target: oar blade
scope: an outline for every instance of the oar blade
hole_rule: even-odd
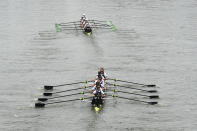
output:
[[[41,108],[45,107],[45,104],[40,102],[39,103],[35,103],[35,108]]]
[[[52,96],[53,93],[50,93],[47,92],[43,93],[43,96]]]
[[[117,29],[113,23],[112,25],[112,21],[109,21],[108,24],[112,27],[110,28],[114,31],[118,30]]]
[[[148,104],[153,105],[158,104],[158,102],[148,102]]]
[[[38,98],[38,101],[42,101],[43,102],[49,100],[46,98]]]
[[[157,86],[153,84],[151,85],[145,85],[148,87],[155,87]]]
[[[159,99],[159,96],[157,95],[153,95],[155,96],[149,96],[150,99]]]
[[[146,92],[152,93],[156,93],[158,91],[156,90],[149,90]]]
[[[53,90],[53,86],[51,86],[45,85],[44,88],[46,90]]]
[[[61,29],[59,24],[55,24],[56,30],[57,32],[61,32]]]

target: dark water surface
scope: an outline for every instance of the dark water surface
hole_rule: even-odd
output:
[[[197,122],[197,87],[197,43],[197,1],[193,0],[121,0],[82,0],[36,0],[2,0],[0,3],[0,68],[0,130],[5,131],[9,130],[54,131],[72,130],[89,131],[111,130],[148,131],[195,131],[197,128],[196,120]],[[49,106],[43,109],[36,109],[31,106],[34,102],[33,99],[42,92],[39,88],[46,84],[60,84],[87,80],[93,79],[99,67],[104,66],[109,77],[148,84],[153,83],[159,86],[158,90],[160,96],[159,105],[155,106],[148,105],[136,102],[118,99],[115,100],[111,99],[105,101],[105,105],[100,113],[95,113],[88,102],[78,102],[57,104]],[[37,39],[38,33],[44,31],[54,31],[54,24],[63,22],[76,21],[81,17],[82,13],[86,13],[89,19],[110,20],[117,26],[118,32],[108,31],[96,30],[90,38],[81,32],[53,33],[47,40]]]

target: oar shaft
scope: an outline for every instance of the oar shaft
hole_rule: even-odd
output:
[[[117,90],[112,90],[115,92],[119,92],[123,93],[136,95],[140,96],[144,96],[149,98],[152,99],[158,99],[160,97],[157,95],[150,95],[152,96],[141,94],[128,92]]]
[[[151,93],[156,92],[158,91],[155,90],[145,90],[137,88],[124,86],[118,85],[116,86],[127,88],[138,90]]]
[[[46,85],[45,84],[44,89],[49,90],[53,90],[53,87],[57,87],[71,85],[83,83],[87,83],[89,81],[84,81],[86,82],[81,82],[71,83],[58,85],[50,86]]]
[[[113,79],[109,78],[109,80],[112,80],[122,82],[134,84],[142,86],[153,87],[157,86],[155,85],[151,85],[153,84],[149,85],[143,84],[140,83],[127,81],[123,80]]]
[[[59,101],[55,102],[47,103],[45,105],[58,103],[62,103],[66,102],[75,101],[87,99],[91,98],[93,97],[89,97],[85,98],[82,98],[78,99],[80,98],[76,99],[69,100],[63,101]]]
[[[52,86],[55,87],[64,86],[68,85],[72,85],[77,84],[84,83],[86,82],[78,82],[74,83],[63,84]]]
[[[124,82],[128,83],[141,85],[145,85],[146,84],[142,84],[134,82],[124,81],[126,80],[121,80],[113,79],[109,78],[109,80],[119,81],[120,82]]]
[[[76,21],[72,22],[60,23],[60,24],[64,25],[76,23],[81,22],[79,21]]]
[[[146,92],[150,92],[150,91],[137,88],[125,86],[113,84],[108,83],[106,84],[117,86],[125,88],[133,89],[142,91]]]
[[[49,103],[44,104],[46,105],[51,104],[60,103],[67,102],[81,100],[79,99],[71,99],[73,100],[60,101]]]
[[[150,91],[137,88],[124,86],[118,85],[116,86],[127,88],[138,90],[146,92],[150,92]]]
[[[67,30],[72,31],[76,30],[83,31],[83,29],[66,29],[62,28],[63,31],[67,31],[65,30],[69,31]]]
[[[96,26],[92,27],[92,28],[105,29],[112,29],[109,27],[94,27]]]
[[[102,22],[106,22],[108,21],[96,20],[89,20],[87,21],[92,21],[95,22],[93,21]]]
[[[140,94],[128,92],[118,90],[117,92],[125,93],[128,94],[132,94],[136,95],[150,97],[147,95]]]
[[[62,27],[66,26],[65,27],[69,26],[73,26],[73,24],[69,24],[65,25],[64,24],[58,24]],[[74,26],[82,26],[79,24],[74,24]]]
[[[109,25],[105,24],[95,24],[97,23],[93,24],[93,26],[104,26],[111,27]]]
[[[54,97],[50,98],[47,99],[52,99],[64,97],[76,95],[81,94],[85,94],[82,92],[78,93],[75,93],[67,95],[59,96]]]
[[[52,96],[52,94],[56,94],[60,93],[65,92],[76,90],[79,90],[85,88],[92,87],[90,86],[84,86],[84,87],[72,89],[64,90],[65,91],[52,92],[46,92],[42,94],[45,96]]]
[[[148,103],[148,102],[135,99],[128,98],[119,96],[116,96],[119,98],[131,100],[141,102]]]
[[[134,101],[136,101],[149,104],[154,105],[158,103],[156,102],[149,102],[135,99],[129,98],[118,96],[117,97],[119,98],[126,99]]]
[[[61,26],[62,29],[77,29],[74,27],[69,27]],[[80,29],[81,29],[81,28],[80,27]]]
[[[141,85],[145,85],[146,84],[142,84],[134,82],[130,82],[122,80],[119,80],[117,81],[124,82],[135,84]]]
[[[70,89],[62,91],[55,92],[52,94],[55,94],[65,92],[76,90],[84,89],[82,88],[77,88],[75,89]]]

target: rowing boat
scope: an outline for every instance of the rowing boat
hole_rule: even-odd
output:
[[[111,31],[115,31],[117,30],[115,26],[111,21],[107,21],[95,20],[87,19],[85,15],[83,15],[79,21],[68,22],[64,23],[55,24],[56,32],[68,31],[70,34],[70,31],[74,30],[79,31],[77,30],[84,31],[82,32],[89,36],[92,34],[94,28],[95,29],[103,29],[101,30],[108,29],[106,30],[111,29],[113,30]]]
[[[90,24],[88,20],[86,19],[81,19],[80,22],[81,27],[83,30],[83,32],[89,36],[92,34],[92,27],[91,29]]]

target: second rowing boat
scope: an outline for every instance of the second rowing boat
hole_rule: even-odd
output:
[[[83,29],[84,33],[88,35],[89,37],[92,33],[92,29],[89,22],[84,15],[83,17],[82,15],[80,22],[81,28]]]

